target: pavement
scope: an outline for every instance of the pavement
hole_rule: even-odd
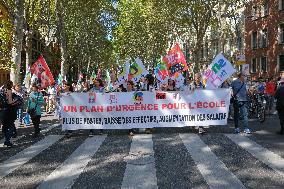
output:
[[[250,120],[249,125],[254,131],[252,135],[242,134],[236,135],[232,134],[234,129],[233,122],[229,121],[227,126],[212,126],[206,130],[208,134],[200,135],[191,127],[177,128],[156,128],[152,134],[137,133],[134,137],[129,137],[126,130],[105,130],[103,135],[88,136],[88,130],[82,130],[74,132],[71,138],[66,137],[58,121],[54,115],[44,114],[41,122],[42,134],[37,138],[33,138],[33,127],[18,127],[18,138],[13,139],[15,146],[11,148],[3,147],[3,134],[0,135],[0,189],[51,188],[70,188],[74,189],[89,188],[99,189],[104,188],[144,188],[148,189],[155,188],[169,189],[174,188],[190,188],[202,189],[212,188],[221,189],[235,188],[268,189],[266,188],[284,189],[284,136],[275,134],[281,129],[277,115],[269,115],[263,124],[255,120]]]

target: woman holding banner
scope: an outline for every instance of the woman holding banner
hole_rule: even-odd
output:
[[[193,91],[196,90],[200,90],[205,89],[205,87],[202,82],[201,79],[201,75],[200,73],[196,73],[194,77],[194,81],[191,86],[191,88]],[[197,126],[198,128],[198,133],[201,134],[205,134],[205,130],[204,130],[203,126]]]
[[[104,93],[104,85],[102,80],[100,79],[94,79],[93,82],[93,86],[90,90],[90,92],[99,93]],[[94,129],[91,129],[89,133],[89,136],[94,136]],[[101,135],[103,134],[103,129],[100,129],[98,134]]]
[[[127,80],[127,85],[126,92],[130,92],[135,91],[134,84],[134,82],[130,80],[128,82]],[[131,129],[129,129],[129,134],[130,136],[134,136],[135,133],[133,128]]]

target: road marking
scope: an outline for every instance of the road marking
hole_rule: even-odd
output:
[[[153,146],[152,135],[148,134],[140,134],[133,137],[129,154],[124,160],[128,163],[127,164],[121,188],[124,189],[141,189],[145,188],[150,189],[158,189],[157,182],[155,164],[154,153]]]
[[[24,164],[43,151],[63,137],[63,135],[50,135],[39,141],[33,145],[20,152],[14,156],[10,157],[9,159],[5,161],[0,164],[0,179],[4,177],[15,170],[20,166]]]
[[[65,188],[63,189],[71,188],[76,178],[78,178],[92,157],[97,151],[107,136],[105,135],[101,136],[97,136],[89,138],[86,139],[84,143],[79,146],[69,157],[68,159],[67,159],[55,170],[38,186],[38,189],[44,189]]]
[[[60,125],[61,124],[55,124],[47,126],[47,128],[46,128],[42,130],[41,129],[41,134],[46,134],[47,132]],[[19,136],[16,138],[15,139],[11,138],[12,142],[15,142],[25,137],[26,137],[26,135],[23,135]],[[6,139],[1,139],[0,142],[0,147],[4,147],[4,144],[3,144],[5,140]],[[26,133],[29,134],[31,133]]]
[[[245,136],[232,134],[227,134],[224,136],[226,136],[230,139],[235,143],[247,151],[251,154],[256,158],[263,162],[263,163],[267,165],[279,174],[284,177],[284,159],[280,156],[268,150]]]
[[[200,138],[197,134],[180,134],[181,139],[195,162],[200,172],[203,176],[207,183],[211,189],[244,189],[246,188],[238,178],[232,173],[228,169],[223,162],[219,160],[219,159],[211,150]]]

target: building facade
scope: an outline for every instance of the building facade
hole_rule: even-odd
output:
[[[246,7],[245,12],[245,54],[247,63],[250,64],[250,71],[252,79],[256,79],[260,77],[264,78],[271,77],[278,77],[282,75],[284,76],[284,0],[252,0]]]

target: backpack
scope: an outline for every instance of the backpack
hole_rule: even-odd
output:
[[[4,90],[0,90],[0,110],[3,110],[7,108],[8,106],[8,102],[6,96],[4,92]]]

